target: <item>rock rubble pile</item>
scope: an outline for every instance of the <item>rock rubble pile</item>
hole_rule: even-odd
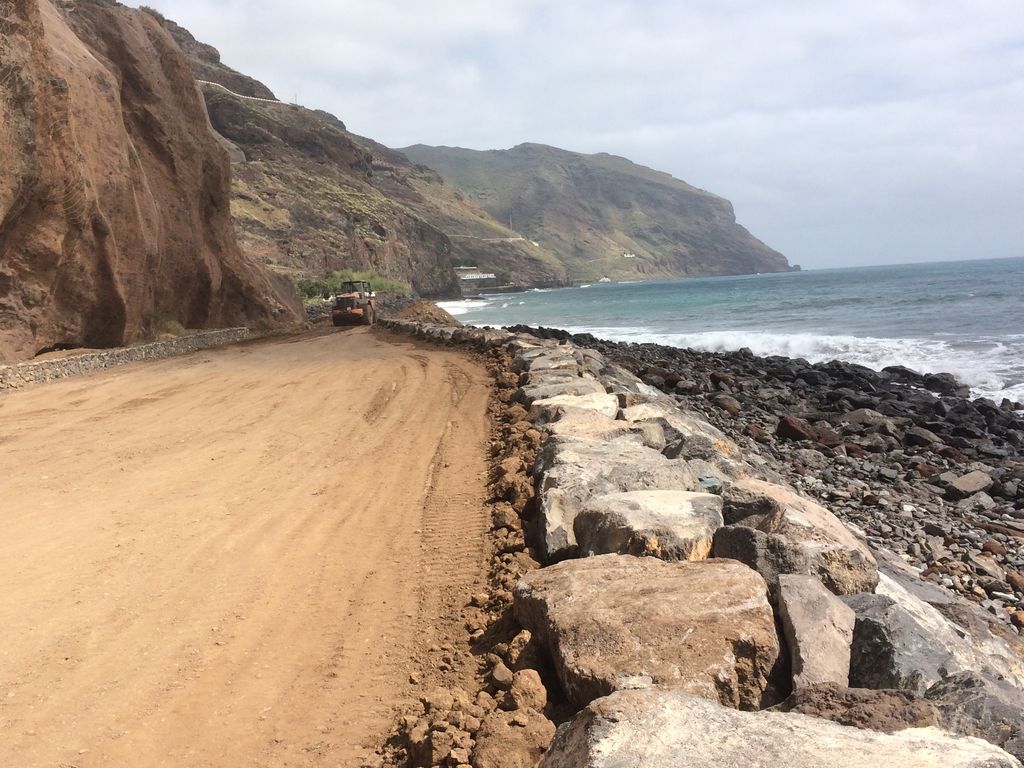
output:
[[[1009,620],[1023,595],[1009,579],[1021,557],[1013,534],[981,528],[982,520],[1015,531],[1018,419],[1013,410],[962,399],[954,382],[937,377],[950,394],[930,394],[904,371],[877,374],[868,397],[866,371],[837,363],[831,368],[788,361],[795,375],[780,384],[779,362],[738,356],[750,372],[683,364],[684,350],[670,368],[656,365],[653,351],[502,331],[391,322],[393,328],[433,341],[490,350],[504,411],[496,462],[494,521],[500,537],[491,594],[481,599],[474,637],[487,655],[488,686],[474,703],[496,702],[489,725],[466,731],[464,751],[436,751],[412,765],[540,766],[674,766],[688,764],[821,766],[890,763],[911,766],[1018,766],[1024,751],[1024,645]],[[970,558],[999,567],[1003,589],[987,590]],[[986,494],[996,517],[959,502]],[[554,722],[562,723],[551,745],[539,756]],[[915,463],[934,463],[937,474],[922,474]],[[927,405],[933,415],[927,424],[914,419]],[[432,729],[428,711],[412,727]],[[928,482],[945,471],[956,475],[946,482]]]

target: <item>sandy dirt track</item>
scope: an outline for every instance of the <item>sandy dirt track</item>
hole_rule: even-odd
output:
[[[460,608],[483,581],[486,566],[484,497],[488,380],[482,366],[458,353],[417,347],[383,331],[358,328],[253,343],[92,375],[0,396],[0,766],[358,766],[387,730],[395,707],[415,698],[438,674],[429,670],[418,687],[408,677],[444,645],[463,635]]]

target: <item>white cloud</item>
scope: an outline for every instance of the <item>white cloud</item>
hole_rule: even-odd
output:
[[[725,0],[696,2],[599,0],[515,0],[357,3],[296,0],[290,3],[148,0],[154,6],[221,50],[226,63],[262,80],[283,97],[334,112],[354,130],[396,147],[417,142],[491,148],[535,140],[585,152],[609,151],[660,169],[734,200],[741,223],[794,260],[808,266],[1024,255],[1024,217],[1017,212],[1024,193],[1024,6],[1015,0],[873,0],[840,2]]]

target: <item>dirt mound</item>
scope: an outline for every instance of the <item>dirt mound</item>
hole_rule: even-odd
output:
[[[175,321],[191,329],[229,325],[268,326],[294,318],[261,271],[238,251],[230,216],[229,162],[209,130],[202,100],[185,59],[169,35],[149,14],[111,5],[81,1],[62,13],[46,0],[3,4],[0,55],[0,184],[0,359],[22,359],[56,345],[107,347],[130,342],[163,322]]]
[[[392,316],[396,319],[450,326],[462,326],[458,320],[445,310],[433,303],[425,301],[412,301]]]

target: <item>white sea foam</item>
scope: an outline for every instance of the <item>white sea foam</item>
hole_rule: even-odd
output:
[[[939,339],[902,339],[792,333],[788,334],[745,331],[713,331],[694,333],[661,333],[645,327],[579,327],[566,329],[574,333],[586,332],[608,340],[692,348],[711,352],[734,351],[746,346],[757,356],[777,355],[817,362],[843,360],[879,370],[889,365],[902,365],[923,373],[949,372],[971,387],[974,394],[999,400],[1005,396],[1013,400],[1024,400],[1024,361],[1021,357],[1024,337],[1007,337],[1001,340],[979,339],[970,343]]]
[[[482,299],[467,299],[455,301],[437,302],[437,306],[443,309],[453,316],[463,315],[471,311],[480,309],[489,305],[492,302]]]

